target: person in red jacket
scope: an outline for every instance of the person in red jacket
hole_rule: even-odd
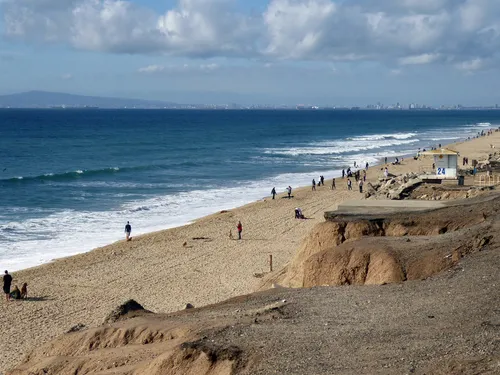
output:
[[[242,225],[241,221],[238,221],[237,228],[238,234],[238,238],[239,240],[243,239],[241,237],[242,229]]]

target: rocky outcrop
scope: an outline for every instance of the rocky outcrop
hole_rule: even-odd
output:
[[[408,173],[403,175],[385,178],[380,178],[378,183],[374,184],[370,183],[366,183],[366,189],[365,198],[370,199],[385,199],[398,200],[408,198],[413,190],[423,183],[422,179],[416,173]]]
[[[128,300],[123,304],[118,306],[112,311],[108,315],[104,320],[103,323],[106,324],[117,322],[117,321],[137,316],[143,314],[152,313],[145,309],[138,303],[134,300]]]

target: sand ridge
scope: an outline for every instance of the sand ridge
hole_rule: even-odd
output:
[[[337,178],[337,190],[330,190],[331,179],[326,175],[325,185],[312,192],[310,187],[295,189],[293,199],[282,199],[282,193],[274,201],[269,198],[245,206],[202,218],[190,225],[140,236],[129,242],[122,241],[79,255],[63,259],[38,267],[13,273],[14,284],[29,283],[31,300],[1,305],[0,328],[1,335],[0,348],[3,354],[0,360],[0,369],[4,370],[18,363],[31,349],[68,330],[76,324],[95,326],[101,324],[105,316],[116,306],[131,298],[139,302],[147,309],[157,312],[169,312],[179,310],[188,302],[198,306],[219,302],[228,298],[252,292],[258,287],[261,280],[253,275],[268,271],[269,254],[273,254],[274,268],[279,269],[289,261],[299,246],[301,241],[317,223],[324,221],[324,211],[334,210],[341,201],[361,198],[356,185],[353,191],[347,191],[345,180]],[[490,152],[490,143],[499,145],[500,135],[496,133],[492,136],[457,144],[452,146],[470,159],[477,158]],[[390,172],[396,174],[419,170],[432,164],[432,160],[428,158],[420,161],[406,159],[401,166],[389,166]],[[229,229],[235,236],[238,219],[243,223],[243,241],[229,239]],[[367,181],[375,180],[383,174],[379,167],[373,166],[368,170]],[[308,220],[295,220],[293,214],[294,207],[301,207]]]

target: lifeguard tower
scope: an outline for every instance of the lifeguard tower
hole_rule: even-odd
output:
[[[457,180],[458,161],[459,153],[453,150],[445,148],[440,149],[422,152],[421,155],[428,156],[433,156],[434,158],[435,170],[434,168],[435,175],[431,178],[438,180]]]

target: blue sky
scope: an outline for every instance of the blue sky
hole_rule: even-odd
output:
[[[94,95],[132,97],[199,103],[256,103],[289,104],[306,103],[352,105],[380,102],[386,103],[469,104],[499,104],[500,0],[273,0],[269,1],[217,0],[166,0],[161,2],[149,0],[0,0],[0,94],[31,90],[46,90]]]

